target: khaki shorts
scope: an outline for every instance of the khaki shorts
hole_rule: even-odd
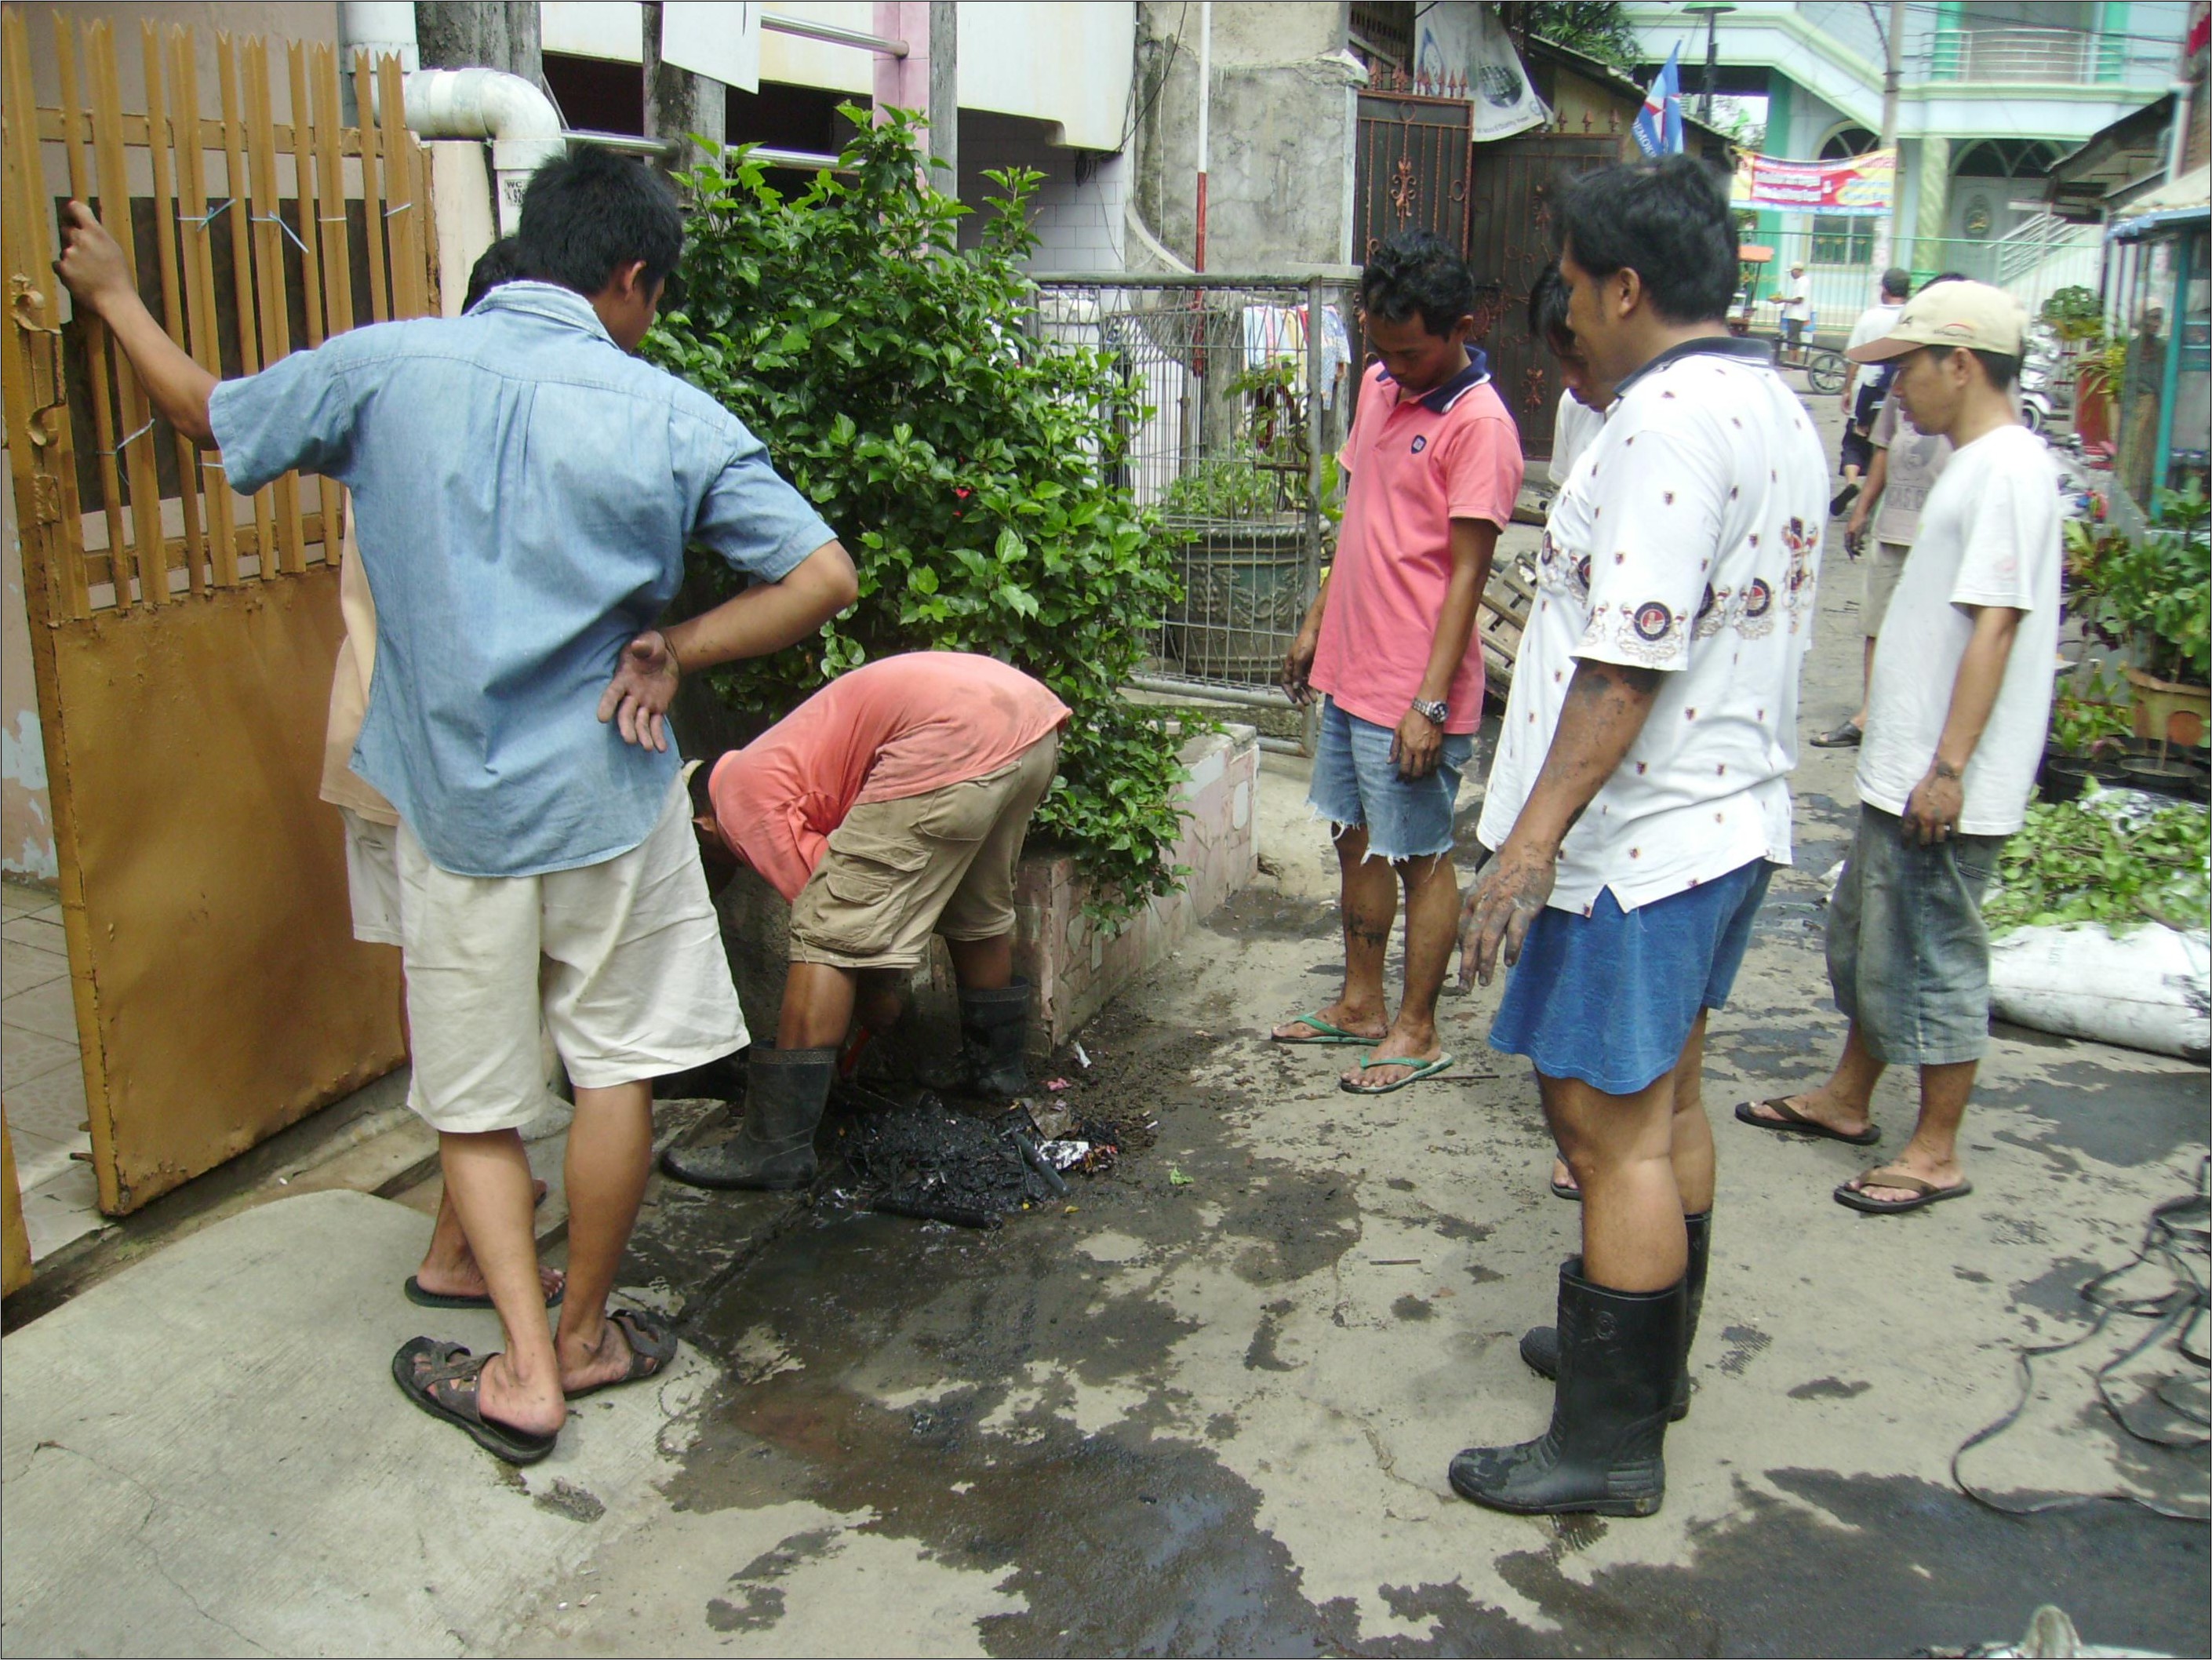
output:
[[[1013,885],[1030,818],[1054,781],[1059,748],[1057,733],[1039,740],[1015,761],[989,775],[912,797],[855,806],[830,837],[824,857],[792,907],[790,960],[858,969],[915,968],[922,961],[932,932],[962,941],[997,938],[1014,928]]]
[[[580,1088],[608,1088],[690,1069],[734,1051],[749,1041],[700,860],[687,791],[678,783],[645,842],[595,865],[526,878],[467,878],[437,868],[404,824],[398,830],[398,863],[404,976],[414,1060],[409,1105],[441,1133],[480,1133],[521,1128],[546,1106],[546,1076],[540,1049],[541,1018],[573,1082]]]
[[[1862,609],[1864,635],[1869,639],[1877,637],[1910,550],[1906,545],[1877,540],[1865,561],[1864,589]]]
[[[398,946],[402,944],[397,848],[399,829],[368,819],[350,807],[340,806],[345,833],[345,854],[354,938],[358,941]]]

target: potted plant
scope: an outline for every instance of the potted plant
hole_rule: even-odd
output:
[[[2124,334],[2100,335],[2086,339],[2077,358],[2075,409],[2075,432],[2085,447],[2111,447],[2116,440],[2112,409],[2125,380],[2129,344]]]
[[[1175,479],[1161,499],[1160,510],[1170,534],[1183,541],[1184,605],[1168,627],[1168,648],[1186,673],[1209,678],[1246,679],[1272,676],[1303,618],[1307,522],[1292,504],[1304,495],[1304,466],[1270,461],[1251,443],[1240,442]]]
[[[2200,482],[2192,480],[2186,492],[2159,490],[2155,523],[2138,538],[2116,546],[2099,562],[2094,621],[2106,637],[2130,644],[2137,660],[2126,673],[2135,693],[2137,736],[2191,748],[2204,746],[2212,720],[2212,539],[2207,537],[2212,509]]]
[[[1289,358],[1272,356],[1229,380],[1222,388],[1236,435],[1169,485],[1159,505],[1170,532],[1183,542],[1184,606],[1168,628],[1168,647],[1185,672],[1207,678],[1271,679],[1303,618],[1308,532],[1305,405],[1297,365]]]
[[[2063,687],[2054,699],[2044,762],[2038,780],[2043,799],[2053,801],[2070,800],[2080,794],[2089,780],[2112,784],[2124,780],[2124,739],[2131,728],[2131,715],[2125,705],[2109,700],[2112,689],[2094,669],[2079,688]]]

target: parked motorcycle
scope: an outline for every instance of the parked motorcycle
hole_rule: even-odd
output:
[[[2039,435],[2048,435],[2058,425],[2071,420],[2074,392],[2059,338],[2047,325],[2037,324],[2030,328],[2019,377],[2021,410],[2024,423]]]

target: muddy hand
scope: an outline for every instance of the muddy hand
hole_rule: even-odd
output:
[[[1463,907],[1460,939],[1460,983],[1464,988],[1478,980],[1486,987],[1501,959],[1509,969],[1518,961],[1528,929],[1545,907],[1555,881],[1556,855],[1516,847],[1510,839],[1491,862]]]
[[[1304,707],[1312,697],[1310,677],[1317,651],[1317,636],[1302,630],[1288,650],[1279,677],[1279,683],[1294,706]]]
[[[680,666],[664,634],[654,629],[638,635],[624,647],[615,673],[598,708],[599,721],[615,721],[624,741],[658,752],[668,749],[665,717],[680,681]]]

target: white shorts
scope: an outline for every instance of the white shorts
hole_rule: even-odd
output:
[[[437,868],[404,824],[398,834],[398,860],[404,971],[414,1056],[410,1106],[441,1132],[474,1134],[520,1128],[545,1105],[538,1035],[541,1016],[574,1085],[608,1088],[685,1070],[731,1053],[750,1042],[690,825],[689,794],[679,783],[644,843],[602,863],[530,878],[460,877]]]
[[[345,832],[345,852],[354,937],[360,942],[401,946],[399,885],[397,858],[398,829],[368,820],[352,808],[341,807]]]

